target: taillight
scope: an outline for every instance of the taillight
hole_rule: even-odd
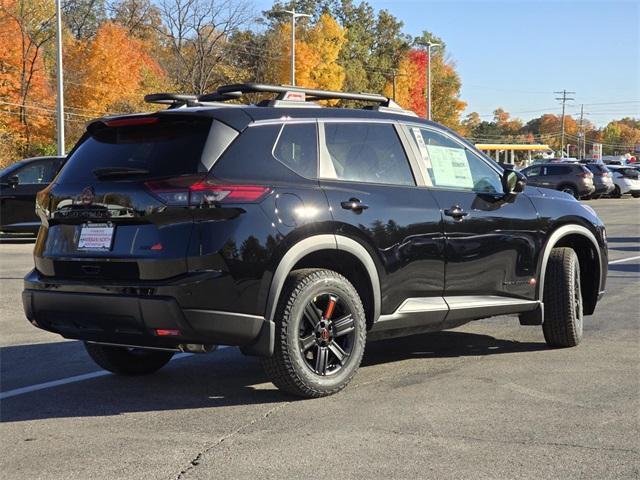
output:
[[[582,172],[577,175],[583,178],[593,178],[593,174],[590,172]]]
[[[165,204],[175,206],[200,206],[230,203],[254,203],[260,201],[270,192],[270,188],[265,186],[217,183],[200,177],[189,176],[157,181],[146,182],[145,186]]]

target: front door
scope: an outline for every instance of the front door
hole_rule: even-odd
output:
[[[536,210],[527,196],[520,194],[508,198],[504,196],[499,167],[491,163],[449,133],[430,127],[407,126],[406,130],[415,145],[427,184],[442,211],[446,238],[445,297],[453,310],[456,297],[464,296],[468,299],[475,299],[480,296],[487,298],[501,296],[532,300],[535,294],[537,252],[540,248],[541,235],[540,224]]]
[[[6,178],[1,178],[0,193],[0,208],[2,212],[2,225],[9,230],[15,229],[34,228],[41,223],[35,212],[35,203],[36,193],[45,188],[55,176],[60,160],[56,158],[50,158],[32,162],[8,174]]]
[[[444,272],[442,220],[440,210],[431,192],[417,185],[406,151],[409,147],[405,135],[394,122],[329,121],[320,121],[321,184],[327,196],[335,225],[334,233],[355,239],[368,249],[378,266],[381,285],[381,313],[385,316],[401,310],[414,311],[417,307],[431,310],[434,314],[418,319],[405,315],[406,327],[416,321],[424,323],[441,321],[446,311],[442,298],[444,286]]]

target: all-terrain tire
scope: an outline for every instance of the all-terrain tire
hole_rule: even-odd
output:
[[[172,351],[165,351],[137,349],[96,344],[85,342],[85,349],[96,364],[106,370],[116,374],[133,376],[150,374],[156,372],[170,361],[173,355]]]
[[[573,248],[552,248],[546,269],[544,287],[544,312],[543,333],[547,344],[552,347],[573,347],[580,343],[583,333],[583,311],[580,281],[580,270],[578,258]]]
[[[331,395],[343,389],[351,380],[357,371],[363,355],[366,341],[366,321],[362,302],[354,286],[343,276],[331,270],[311,269],[301,269],[291,273],[286,281],[280,297],[275,317],[276,329],[274,351],[273,356],[262,359],[263,368],[271,380],[279,389],[294,395],[309,398],[321,397]],[[299,336],[304,309],[310,301],[327,292],[338,295],[348,308],[353,316],[353,333],[349,335],[352,340],[350,354],[341,369],[332,375],[322,376],[313,371],[306,363],[304,353],[300,351]]]

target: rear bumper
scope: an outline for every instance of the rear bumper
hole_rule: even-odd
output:
[[[261,316],[233,312],[190,308],[182,308],[177,300],[191,285],[203,283],[212,272],[195,274],[160,289],[149,288],[145,285],[92,286],[87,284],[62,282],[55,283],[33,271],[25,279],[25,288],[22,295],[25,315],[35,326],[61,335],[66,338],[98,342],[164,348],[175,348],[179,345],[188,343],[251,346],[259,341],[262,332],[269,331],[268,322]],[[179,334],[170,336],[158,335],[158,330],[177,330]]]
[[[612,192],[614,190],[615,186],[614,184],[596,184],[594,194],[608,194]]]

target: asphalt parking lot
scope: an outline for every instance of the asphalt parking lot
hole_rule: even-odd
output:
[[[88,358],[81,344],[33,328],[24,318],[21,305],[22,276],[31,268],[32,242],[0,239],[0,391],[0,477],[8,479],[91,479],[362,478],[505,479],[576,478],[609,479],[640,478],[640,199],[587,201],[606,222],[610,244],[608,292],[594,315],[585,319],[585,338],[579,348],[548,350],[539,327],[520,327],[516,317],[501,317],[472,323],[451,331],[369,344],[359,373],[343,393],[325,399],[299,400],[284,395],[268,382],[256,359],[243,357],[237,349],[226,348],[204,356],[182,355],[154,376],[126,379],[101,372]]]

